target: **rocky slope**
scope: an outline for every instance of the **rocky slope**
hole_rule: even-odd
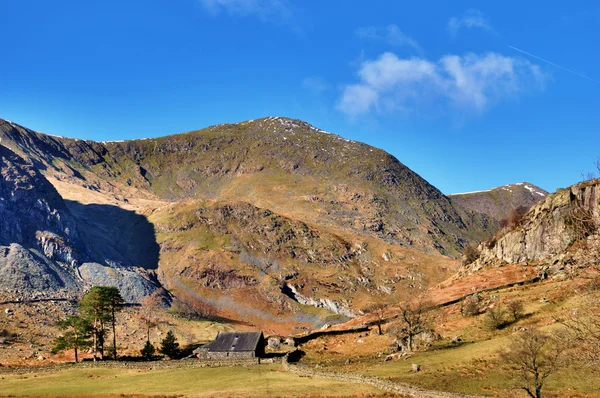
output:
[[[524,207],[528,209],[545,198],[548,194],[548,192],[532,184],[525,182],[511,184],[487,190],[447,195],[453,203],[476,212],[486,214],[494,220],[499,221],[508,218],[511,211],[520,207]]]
[[[120,187],[131,188],[168,200],[243,200],[285,216],[381,239],[391,243],[426,251],[458,256],[469,241],[480,240],[489,234],[487,223],[460,214],[465,210],[456,208],[447,197],[393,157],[379,149],[324,132],[304,122],[283,118],[267,118],[254,121],[210,127],[199,131],[154,139],[100,143],[46,136],[7,122],[0,123],[0,133],[9,144],[44,166],[46,174],[61,179],[72,179],[94,190],[116,190]]]
[[[85,234],[80,231],[76,219],[67,207],[58,192],[35,167],[6,147],[0,146],[0,296],[14,298],[77,296],[91,283],[95,283],[94,279],[80,272],[90,267],[87,263],[93,256],[93,244],[88,244]],[[147,288],[140,291],[135,283],[122,290],[130,299],[139,299],[152,290],[156,289],[156,285],[149,281],[143,282],[129,274],[120,276],[113,273],[112,284],[117,285],[127,280],[134,280]]]
[[[534,262],[550,264],[569,264],[590,265],[600,260],[600,238],[599,234],[600,220],[600,180],[591,180],[559,190],[534,206],[517,225],[506,229],[494,239],[480,246],[481,256],[477,263],[480,265],[510,263]]]

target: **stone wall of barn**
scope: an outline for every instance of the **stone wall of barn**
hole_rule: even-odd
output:
[[[198,358],[205,359],[211,359],[226,360],[230,359],[234,360],[241,359],[248,359],[255,358],[255,353],[252,351],[235,351],[217,352],[213,352],[205,351],[197,354]]]

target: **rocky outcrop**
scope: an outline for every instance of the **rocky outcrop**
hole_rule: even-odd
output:
[[[131,270],[106,267],[96,263],[84,263],[78,269],[80,277],[86,282],[91,285],[104,286],[114,286],[118,288],[125,301],[129,303],[138,303],[144,298],[159,288],[156,283],[143,276],[138,272]]]
[[[500,236],[480,246],[481,254],[477,264],[488,264],[500,261],[510,263],[515,263],[531,261],[546,261],[556,256],[564,255],[565,251],[577,241],[594,241],[597,237],[600,224],[600,180],[593,180],[574,185],[565,189],[561,189],[533,207],[523,218],[518,225],[506,231]]]
[[[86,242],[79,230],[75,218],[57,191],[39,171],[31,164],[6,147],[0,146],[0,291],[11,297],[24,299],[48,295],[58,297],[67,291],[76,295],[91,285],[117,286],[127,302],[138,302],[158,288],[157,284],[149,279],[143,270],[129,269],[114,269],[95,263],[86,263],[79,265],[90,257],[90,242]],[[111,263],[110,258],[103,258],[107,263]]]
[[[341,302],[326,298],[314,298],[303,295],[298,291],[296,287],[288,283],[283,283],[282,292],[286,295],[301,304],[326,309],[336,314],[352,318],[356,317],[355,313],[348,305]]]

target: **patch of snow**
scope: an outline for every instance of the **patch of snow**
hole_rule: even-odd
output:
[[[525,185],[525,188],[531,192],[531,193],[536,194],[542,196],[547,196],[542,192],[536,191],[534,188],[527,185]]]
[[[491,189],[486,189],[488,190],[483,190],[467,192],[460,193],[450,194],[447,196],[463,195],[476,193],[489,192],[493,190]]]

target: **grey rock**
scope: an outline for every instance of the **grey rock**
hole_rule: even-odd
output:
[[[156,284],[136,271],[131,269],[119,269],[107,267],[97,263],[83,263],[78,269],[79,274],[84,281],[92,285],[99,286],[114,286],[118,288],[125,301],[131,303],[137,303],[159,288]]]

